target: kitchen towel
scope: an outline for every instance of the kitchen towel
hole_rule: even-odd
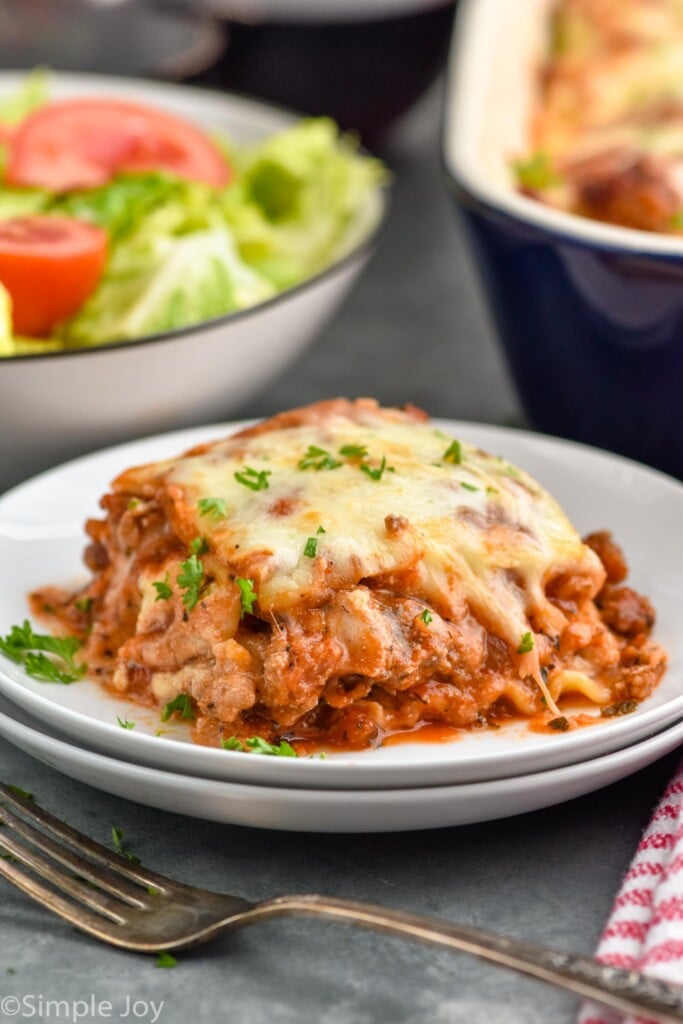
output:
[[[629,869],[624,878],[597,950],[596,957],[603,962],[627,969],[634,969],[672,983],[683,985],[683,762],[663,795],[641,840]],[[624,1020],[619,1014],[586,1002],[580,1013],[579,1024],[615,1024]],[[642,1024],[642,1019],[629,1017],[628,1024]]]

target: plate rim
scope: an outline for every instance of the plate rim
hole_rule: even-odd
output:
[[[457,759],[404,765],[389,761],[347,761],[340,753],[323,766],[307,758],[278,761],[278,786],[313,786],[318,778],[318,788],[343,789],[345,782],[331,778],[337,773],[367,774],[373,780],[360,785],[369,790],[389,785],[389,778],[397,779],[390,788],[405,788],[404,775],[414,776],[421,785],[445,785],[445,781],[427,782],[426,778],[449,774],[457,784],[466,784],[478,771],[495,778],[555,769],[559,761],[576,763],[586,759],[581,753],[588,745],[590,758],[628,744],[633,733],[642,741],[644,733],[674,722],[683,715],[683,690],[663,704],[639,714],[603,724],[600,738],[591,743],[584,730],[557,737],[556,745],[539,748],[532,755],[525,747],[500,754],[492,751],[468,758],[465,768]],[[246,759],[239,753],[183,743],[160,747],[157,737],[145,733],[119,729],[116,725],[64,706],[10,677],[0,662],[0,693],[46,723],[73,738],[85,733],[96,748],[128,754],[131,759],[164,766],[163,770],[200,772],[212,770],[220,780],[237,776],[261,784],[264,777],[269,780],[274,771],[270,759]],[[159,433],[114,445],[80,456],[29,478],[0,495],[0,518],[5,504],[16,499],[25,488],[48,484],[54,477],[120,456],[123,465],[134,465],[136,449],[158,444],[183,450],[208,437],[227,435],[255,421],[239,420]],[[494,441],[511,437],[540,447],[542,454],[551,455],[558,447],[611,466],[618,465],[657,480],[683,508],[683,483],[653,468],[591,446],[527,430],[440,417],[431,422],[458,435],[466,431],[482,432]],[[167,767],[169,750],[180,754],[181,766],[174,768]],[[499,760],[506,765],[501,776],[492,763]],[[457,780],[458,766],[467,777]],[[191,770],[188,761],[197,761]]]
[[[141,789],[123,792],[119,786],[101,785],[102,774],[110,782],[122,778],[127,785],[156,783],[155,792],[175,791],[189,782],[194,798],[234,801],[230,814],[208,816],[198,805],[196,812],[174,809],[174,813],[241,826],[303,832],[390,832],[449,827],[516,816],[583,796],[628,776],[683,745],[683,721],[667,728],[643,741],[596,758],[533,775],[445,786],[381,790],[339,790],[334,792],[255,785],[188,776],[128,763],[56,738],[48,732],[12,718],[0,710],[0,736],[32,758],[73,779],[125,799],[168,812],[169,808],[153,800],[139,800]],[[483,814],[466,812],[464,816],[452,815],[459,798],[471,804],[488,797],[499,810],[487,807]],[[322,804],[331,811],[332,826],[320,822],[317,815]],[[424,822],[407,824],[403,815],[418,808]],[[527,797],[511,811],[505,800],[521,792]],[[254,821],[254,810],[262,806],[259,801],[272,801],[263,821],[263,807]],[[296,813],[310,816],[305,825],[295,823]],[[367,811],[376,810],[368,828]],[[340,810],[344,818],[341,822],[333,816]],[[389,804],[388,824],[383,824]],[[679,742],[670,743],[673,733]],[[437,810],[437,821],[432,814],[434,806]],[[310,821],[311,808],[317,817]],[[93,782],[93,772],[100,777]],[[424,823],[425,812],[430,822]],[[578,790],[570,788],[578,782]]]

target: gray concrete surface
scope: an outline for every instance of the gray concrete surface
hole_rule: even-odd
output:
[[[43,804],[106,843],[112,824],[124,829],[131,848],[146,863],[180,879],[256,899],[284,892],[317,891],[430,913],[577,951],[591,952],[648,815],[675,764],[675,755],[619,784],[571,803],[513,819],[419,834],[341,836],[271,833],[206,823],[151,810],[74,783],[6,745],[0,751],[0,777],[32,791]],[[466,958],[331,924],[285,921],[266,923],[183,956],[175,970],[159,970],[152,961],[100,946],[49,915],[7,885],[0,882],[0,1021],[122,1020],[182,1024],[189,1022],[284,1024],[568,1024],[575,1019],[576,1001],[560,992]],[[415,401],[438,415],[504,423],[518,421],[520,413],[498,355],[464,247],[441,184],[437,154],[438,95],[411,116],[384,154],[396,171],[395,206],[382,247],[356,292],[316,346],[274,386],[241,412],[253,416],[333,394],[372,394],[387,402]],[[113,1004],[104,1013],[96,1007],[102,999]]]

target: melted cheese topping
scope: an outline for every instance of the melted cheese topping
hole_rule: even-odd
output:
[[[174,527],[187,544],[198,534],[209,540],[211,560],[224,564],[233,575],[251,579],[259,598],[255,610],[264,619],[300,604],[318,605],[334,590],[354,586],[364,579],[410,573],[415,591],[447,618],[458,622],[470,609],[490,630],[507,641],[518,654],[520,675],[533,675],[544,691],[536,651],[517,652],[523,635],[531,630],[529,615],[540,616],[546,627],[565,622],[562,613],[545,597],[545,584],[556,575],[571,572],[590,577],[596,594],[605,576],[598,558],[582,541],[555,500],[527,475],[499,458],[455,440],[431,425],[400,414],[389,416],[378,409],[355,419],[338,412],[315,422],[238,436],[210,445],[202,452],[125,474],[118,486],[163,480],[174,504]],[[203,500],[220,499],[227,514],[201,514]]]

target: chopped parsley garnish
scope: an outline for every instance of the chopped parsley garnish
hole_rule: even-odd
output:
[[[46,651],[55,655],[62,659],[70,671],[77,676],[82,674],[83,668],[74,662],[73,656],[82,646],[81,640],[75,637],[58,637],[35,633],[29,621],[25,619],[22,626],[12,625],[9,635],[0,638],[0,650],[13,661],[20,663],[24,660],[25,652],[30,651]]]
[[[117,717],[117,721],[120,727],[126,730],[133,730],[135,727],[135,722],[129,721],[125,719],[122,720],[118,715]]]
[[[499,493],[498,489],[492,486],[487,486],[486,489],[486,493],[489,494],[495,494]]]
[[[526,654],[533,650],[534,646],[534,638],[531,632],[526,632],[521,636],[519,644],[517,648],[517,654]]]
[[[308,537],[304,550],[304,556],[310,558],[315,558],[317,553],[317,539],[314,537]]]
[[[245,741],[245,746],[251,751],[258,754],[274,756],[297,757],[297,753],[287,741],[283,740],[278,744],[272,744],[259,737],[253,737]]]
[[[569,720],[564,716],[560,716],[547,722],[548,727],[557,731],[562,731],[560,732],[568,731],[569,727]]]
[[[261,491],[269,488],[268,476],[272,475],[272,471],[268,470],[264,470],[258,471],[250,467],[246,467],[242,472],[235,472],[234,476],[237,481],[243,485],[254,491]]]
[[[341,467],[342,463],[337,460],[326,450],[314,445],[309,445],[305,454],[297,465],[300,470],[314,469],[318,471],[323,470],[331,470]]]
[[[520,187],[534,191],[542,190],[562,183],[562,178],[553,167],[549,156],[543,152],[537,152],[526,159],[515,161],[513,167]]]
[[[227,739],[221,739],[221,747],[228,750],[249,751],[253,753],[270,756],[293,757],[298,757],[298,755],[291,745],[285,739],[276,744],[272,744],[260,737],[254,737],[241,741],[236,736],[232,736]]]
[[[230,736],[226,739],[221,739],[220,743],[221,747],[224,751],[244,751],[244,747],[241,739],[236,736]]]
[[[151,584],[155,589],[157,593],[156,601],[163,600],[169,600],[172,596],[172,589],[168,582],[169,578],[167,573],[165,579],[162,581],[156,581]]]
[[[38,681],[58,683],[67,685],[75,681],[79,677],[67,672],[60,670],[55,662],[42,653],[28,652],[25,657],[23,666],[27,674]]]
[[[38,681],[65,684],[71,683],[82,677],[86,670],[86,666],[75,664],[74,655],[82,646],[81,640],[75,637],[58,637],[36,633],[27,619],[21,626],[13,625],[8,636],[0,637],[0,651],[13,661],[23,667],[27,674]],[[54,661],[43,652],[47,652],[62,660],[63,666]]]
[[[196,717],[191,697],[186,694],[179,694],[172,700],[163,707],[160,717],[163,722],[168,721],[174,713],[179,714],[180,718],[187,720],[194,720]]]
[[[123,830],[113,826],[111,832],[114,849],[116,853],[124,857],[129,861],[133,863],[140,863],[139,858],[126,850],[123,843],[124,835]]]
[[[258,595],[254,590],[252,579],[241,578],[237,577],[236,582],[240,591],[241,611],[240,618],[243,618],[245,614],[252,614],[254,603],[258,599]]]
[[[209,546],[207,540],[202,537],[195,537],[189,546],[192,553],[200,556],[209,550]]]
[[[476,486],[464,481],[461,481],[461,487],[466,490],[472,492],[478,492],[480,488]]]
[[[372,468],[368,463],[364,462],[360,463],[360,469],[374,481],[380,481],[385,471],[394,472],[394,468],[386,465],[386,456],[383,456],[379,468]]]
[[[15,795],[26,800],[32,801],[34,797],[32,793],[25,790],[20,787],[13,784],[8,784],[7,788],[11,790]]]
[[[325,528],[321,525],[322,526],[318,526],[316,533],[319,534],[325,534],[326,532]]]
[[[138,507],[141,503],[139,498],[131,497],[127,503],[127,510],[133,510]]]
[[[198,509],[200,516],[210,516],[215,519],[227,517],[227,509],[225,500],[220,498],[212,497],[200,499],[197,504]]]
[[[430,611],[426,607],[420,616],[421,621],[428,625],[433,621],[433,617]]]
[[[177,583],[184,591],[182,598],[183,603],[190,612],[195,607],[199,600],[200,594],[204,581],[204,567],[197,553],[197,538],[192,545],[194,553],[180,564],[180,572],[176,578]]]
[[[85,598],[81,598],[74,601],[74,605],[77,610],[85,614],[87,614],[92,606],[93,602],[93,597],[87,597]]]
[[[462,461],[462,447],[459,441],[454,440],[442,456],[443,460],[455,464],[460,464]]]
[[[671,216],[669,224],[670,228],[677,231],[683,230],[683,210],[678,210]]]
[[[613,717],[631,713],[636,710],[638,706],[638,701],[631,699],[627,699],[612,705],[601,708],[600,713],[602,717]]]
[[[152,896],[161,896],[161,890],[154,886],[150,885],[146,887],[147,893]]]
[[[339,450],[340,454],[346,457],[355,458],[364,458],[367,456],[368,452],[367,446],[350,444],[342,446]]]
[[[158,953],[155,966],[159,968],[175,968],[178,963],[177,959],[172,955],[165,951],[163,951]]]

